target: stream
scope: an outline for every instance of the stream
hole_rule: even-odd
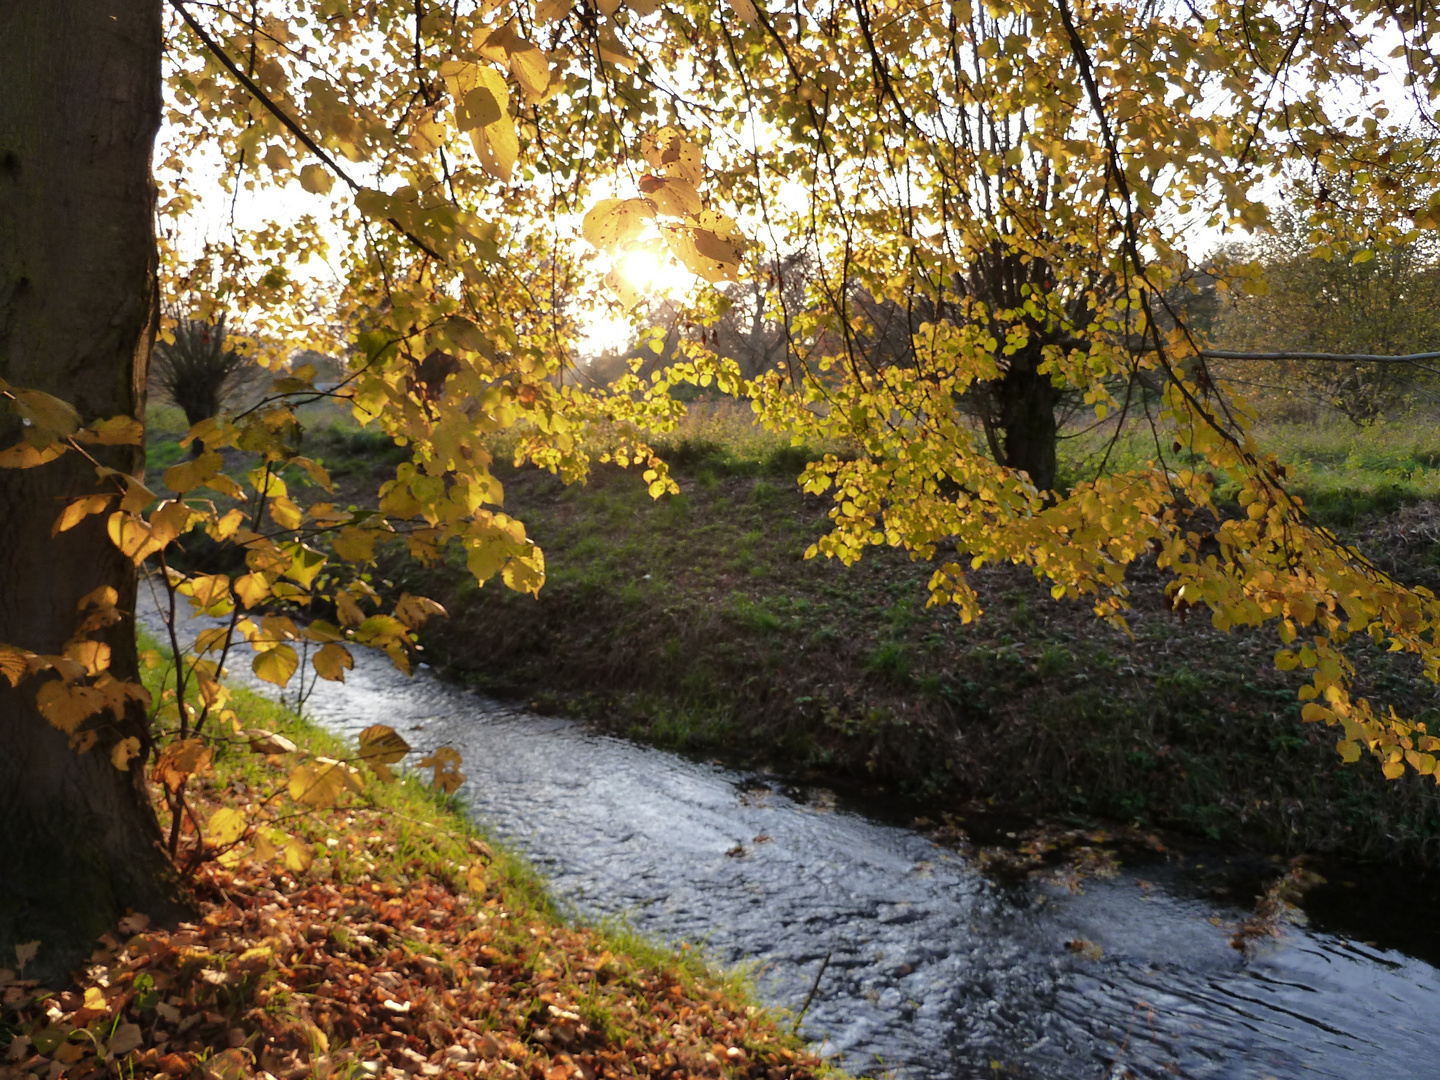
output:
[[[1082,856],[1105,851],[1090,873],[987,873],[984,848],[948,842],[849,806],[824,789],[786,786],[783,779],[691,760],[488,700],[423,672],[408,680],[377,655],[359,649],[345,684],[320,683],[305,706],[309,717],[347,735],[377,722],[391,725],[418,749],[450,744],[463,754],[469,812],[488,829],[521,851],[548,877],[554,895],[586,918],[620,917],[653,938],[698,944],[720,964],[746,964],[764,1001],[798,1010],[815,990],[800,1031],[837,1064],[856,1075],[932,1078],[1276,1078],[1440,1078],[1440,969],[1398,949],[1408,926],[1435,923],[1434,907],[1419,903],[1413,916],[1393,912],[1378,881],[1331,881],[1299,901],[1313,916],[1287,919],[1238,948],[1231,943],[1265,877],[1253,866],[1206,868],[1204,857],[1167,854],[1158,842],[1071,847]]]

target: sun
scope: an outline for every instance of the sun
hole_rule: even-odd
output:
[[[648,294],[656,292],[666,269],[666,261],[659,250],[649,245],[635,247],[623,255],[618,261],[616,268],[629,284],[639,292]]]

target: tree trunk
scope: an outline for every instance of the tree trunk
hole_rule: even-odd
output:
[[[0,376],[15,386],[42,390],[75,404],[85,422],[121,414],[143,418],[145,379],[157,315],[152,149],[160,118],[162,18],[161,0],[5,0],[0,3],[0,340]],[[132,909],[165,921],[179,915],[181,895],[144,787],[142,761],[123,773],[112,765],[108,747],[145,720],[134,714],[104,725],[97,747],[78,755],[34,707],[38,677],[13,690],[0,678],[0,966],[14,965],[14,944],[39,940],[38,955],[26,973],[57,984],[94,949],[94,939]],[[79,598],[103,585],[117,589],[121,611],[134,612],[136,570],[107,539],[104,513],[54,538],[50,527],[69,496],[100,490],[93,466],[73,451],[49,464],[28,470],[0,469],[0,641],[48,654],[60,653],[74,630]],[[112,673],[129,680],[137,673],[133,620],[128,618],[101,635],[113,647]],[[140,470],[143,454],[135,447],[101,448],[103,463],[130,473]],[[0,447],[15,444],[21,429],[15,415],[0,409]]]
[[[1056,481],[1058,426],[1055,413],[1061,394],[1053,385],[1049,375],[1036,371],[1040,358],[1037,345],[1010,358],[1009,367],[1001,379],[992,384],[996,406],[996,423],[1000,430],[1001,464],[1027,472],[1033,484],[1041,491],[1052,491]]]

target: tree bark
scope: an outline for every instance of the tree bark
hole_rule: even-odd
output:
[[[6,0],[0,4],[0,264],[0,376],[15,386],[42,390],[75,404],[85,422],[116,414],[143,418],[145,380],[158,311],[151,156],[161,113],[161,0]],[[109,745],[144,722],[143,714],[112,719],[99,728],[100,744],[81,755],[36,710],[37,676],[12,689],[0,678],[0,966],[13,965],[15,943],[39,940],[38,955],[26,973],[59,984],[128,909],[165,921],[180,915],[182,897],[146,793],[140,759],[123,773],[111,764]],[[117,589],[121,611],[134,613],[136,569],[109,541],[103,513],[54,538],[50,527],[69,497],[101,490],[93,466],[73,451],[49,464],[28,470],[0,469],[0,641],[48,654],[60,653],[75,629],[78,600],[103,584]],[[133,619],[127,618],[100,636],[112,646],[112,674],[132,680],[137,672]],[[138,447],[103,448],[104,464],[137,473],[144,457]],[[14,445],[22,431],[17,417],[0,408],[0,446]]]

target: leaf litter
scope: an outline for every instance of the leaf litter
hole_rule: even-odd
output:
[[[23,963],[0,972],[0,1080],[93,1080],[167,1076],[173,1080],[266,1080],[475,1077],[515,1080],[713,1077],[804,1080],[826,1070],[799,1041],[780,1032],[772,1017],[682,963],[633,957],[597,930],[558,923],[521,894],[485,843],[470,837],[468,864],[443,856],[461,849],[437,843],[427,857],[409,857],[393,811],[352,805],[316,815],[329,838],[307,873],[250,858],[202,866],[193,883],[198,915],[172,930],[152,927],[144,914],[132,914],[99,940],[88,966],[69,989],[56,994],[23,977]],[[369,874],[387,859],[380,881]]]

